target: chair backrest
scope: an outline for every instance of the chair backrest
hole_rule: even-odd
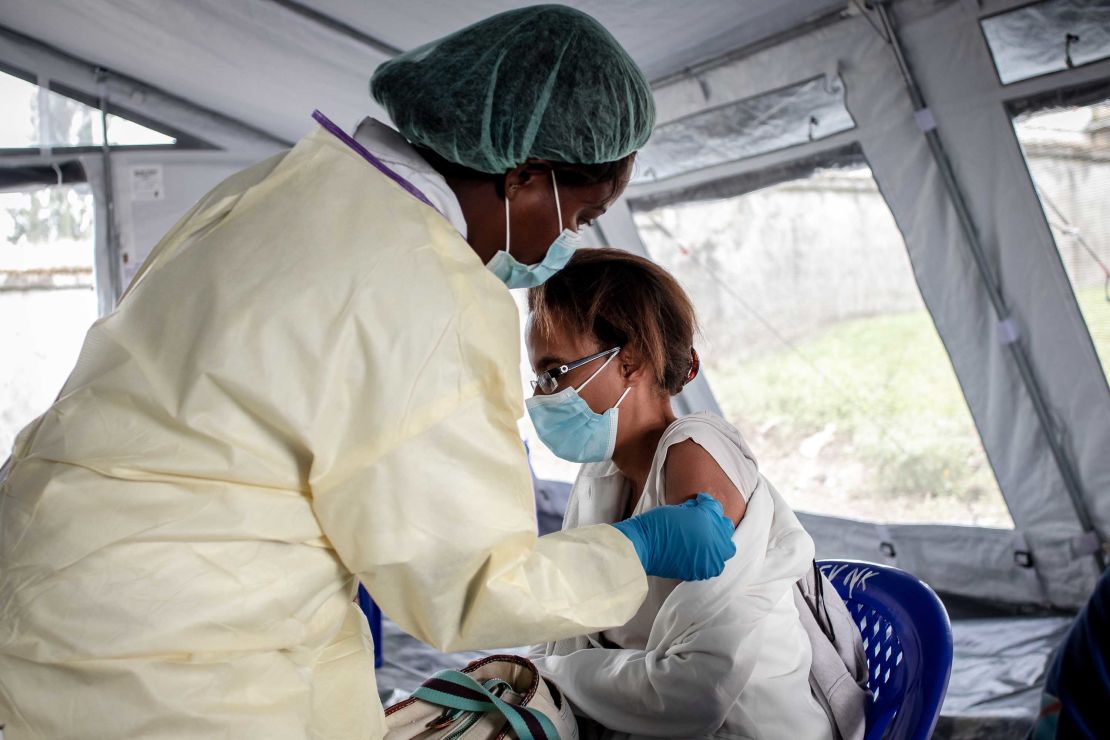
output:
[[[374,647],[375,668],[381,668],[383,664],[382,621],[382,614],[380,609],[373,601],[363,585],[358,586],[357,603],[368,621],[371,631]]]
[[[867,740],[885,737],[901,740],[927,740],[934,729],[946,691],[952,666],[953,646],[950,622],[944,606],[929,586],[906,572],[891,567],[859,561],[820,560],[819,567],[844,600],[861,633],[868,661],[868,685],[872,698],[867,714]]]

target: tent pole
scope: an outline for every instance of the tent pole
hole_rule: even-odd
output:
[[[106,75],[104,70],[98,69],[96,73],[99,92],[98,98],[102,136],[101,152],[103,168],[104,193],[107,217],[105,233],[109,270],[109,282],[112,293],[112,305],[115,305],[122,293],[118,238],[116,224],[115,202],[110,145],[108,137]]]
[[[1000,324],[1011,324],[1012,320],[1003,291],[993,271],[973,220],[965,197],[955,176],[951,161],[944,148],[920,88],[911,70],[888,9],[890,0],[876,0],[872,4],[884,29],[916,113],[921,114],[926,124],[921,127],[974,258],[977,268],[991,301]],[[1099,544],[1093,555],[1100,571],[1107,569],[1105,551],[1093,523],[1075,466],[1055,431],[1045,394],[1026,351],[1018,336],[1007,343],[1029,395],[1080,524],[1086,534],[1095,536]]]
[[[359,30],[350,25],[317,10],[298,0],[270,0],[274,3],[308,20],[360,43],[388,58],[399,56],[403,50]]]

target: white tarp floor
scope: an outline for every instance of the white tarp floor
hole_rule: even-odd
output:
[[[1024,737],[1038,711],[1041,687],[1049,660],[1064,636],[1072,620],[1069,616],[972,617],[975,607],[962,602],[957,606],[950,605],[950,611],[959,616],[952,621],[954,637],[954,666],[940,720],[933,737],[942,740],[987,740]],[[438,670],[462,667],[472,660],[494,652],[525,652],[525,649],[441,653],[409,636],[387,618],[383,618],[383,667],[376,672],[379,692],[386,706],[404,698],[426,678]],[[558,528],[570,486],[539,481],[536,487],[541,534]]]

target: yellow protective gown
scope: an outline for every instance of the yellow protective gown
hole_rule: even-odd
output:
[[[352,599],[358,578],[399,626],[441,650],[517,645],[605,629],[628,621],[646,594],[646,579],[630,541],[604,524],[537,538],[529,473],[515,423],[521,409],[517,315],[511,297],[448,222],[320,128],[289,151],[233,176],[204,198],[159,244],[116,311],[91,327],[76,367],[55,404],[19,436],[0,493],[0,718],[7,740],[81,738],[377,738],[385,720],[376,692],[369,632]]]

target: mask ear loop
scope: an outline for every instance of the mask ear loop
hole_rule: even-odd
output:
[[[558,224],[558,234],[564,232],[561,210],[561,205],[559,196],[555,171],[551,169],[551,176],[556,204]],[[510,247],[510,217],[509,198],[507,192],[504,198],[505,210],[505,243],[504,250],[507,254],[511,254]]]
[[[608,364],[620,353],[619,349],[608,358],[597,371],[596,371],[574,391],[579,392],[603,371]],[[612,408],[617,409],[633,388],[629,385]]]
[[[551,171],[551,175],[557,211],[558,226],[557,233],[560,234],[564,231],[563,221],[561,211],[561,207],[556,178],[555,171],[553,168]]]
[[[607,367],[619,353],[619,349],[615,352],[584,382],[574,391],[579,392],[583,389]]]
[[[509,199],[507,191],[504,198],[505,208],[505,245],[504,250],[508,255],[510,252],[510,229],[509,206]]]

